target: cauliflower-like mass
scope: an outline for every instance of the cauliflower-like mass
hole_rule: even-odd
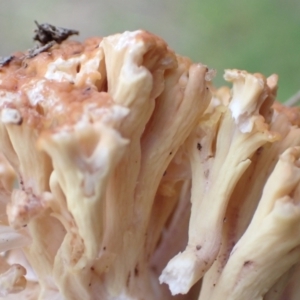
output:
[[[234,84],[232,88],[214,88],[211,82],[214,71],[174,53],[161,38],[142,30],[99,38],[91,38],[82,43],[67,41],[51,45],[33,57],[17,52],[0,69],[0,299],[57,300],[159,300],[175,299],[224,300],[296,299],[300,296],[299,279],[300,243],[300,109],[286,107],[276,102],[277,75],[267,77],[234,69],[225,71],[224,79]]]

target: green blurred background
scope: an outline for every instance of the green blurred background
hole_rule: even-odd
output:
[[[54,0],[50,1],[38,0],[0,0],[0,56],[5,56],[16,50],[32,48],[32,33],[35,26],[33,22],[35,19],[41,23],[46,22],[59,26],[80,30],[81,34],[77,39],[81,40],[89,36],[99,35],[103,36],[127,30],[146,29],[164,38],[176,52],[190,57],[195,61],[200,61],[217,70],[218,74],[215,82],[218,86],[224,84],[222,77],[224,68],[234,68],[245,69],[252,72],[260,72],[268,76],[273,73],[279,74],[279,98],[282,102],[297,92],[300,88],[300,0],[252,0],[248,1],[238,0],[219,1],[199,0],[109,0]]]

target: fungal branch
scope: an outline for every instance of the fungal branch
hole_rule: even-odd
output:
[[[216,89],[211,82],[215,73],[204,65],[178,55],[161,38],[142,30],[86,40],[82,43],[66,39],[79,32],[36,22],[37,27],[34,38],[40,45],[24,53],[18,52],[0,60],[0,253],[0,299],[15,300],[20,299],[153,300],[184,299],[195,300],[286,299],[299,299],[300,288],[295,284],[299,270],[299,198],[300,116],[298,108],[281,105],[276,101],[277,75],[265,76],[234,69],[225,70],[224,78],[233,86]],[[191,289],[202,279],[201,291]]]

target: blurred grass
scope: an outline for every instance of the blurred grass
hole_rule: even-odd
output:
[[[284,101],[300,89],[300,60],[299,56],[300,40],[300,1],[293,0],[253,0],[249,1],[239,0],[216,1],[202,0],[154,0],[150,1],[140,0],[87,0],[83,1],[65,0],[40,1],[34,0],[0,0],[0,55],[6,55],[16,50],[25,49],[32,47],[32,32],[34,28],[33,20],[52,23],[59,26],[77,29],[81,31],[80,39],[95,35],[102,36],[128,30],[145,29],[163,37],[175,51],[190,57],[195,61],[200,61],[218,70],[218,75],[215,81],[217,85],[224,84],[222,76],[224,68],[234,68],[245,69],[252,72],[261,72],[267,76],[273,73],[279,74],[279,99]]]

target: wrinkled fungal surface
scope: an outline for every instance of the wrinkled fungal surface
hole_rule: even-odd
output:
[[[148,32],[140,30],[99,38],[91,38],[81,43],[69,39],[50,44],[44,38],[45,32],[39,39],[48,47],[33,54],[18,52],[1,60],[0,71],[0,299],[57,300],[193,300],[268,300],[299,299],[300,221],[300,116],[298,108],[288,108],[276,102],[277,75],[265,76],[240,70],[225,70],[224,78],[233,86],[216,89],[211,81],[215,72],[204,65],[178,55],[160,38]]]

